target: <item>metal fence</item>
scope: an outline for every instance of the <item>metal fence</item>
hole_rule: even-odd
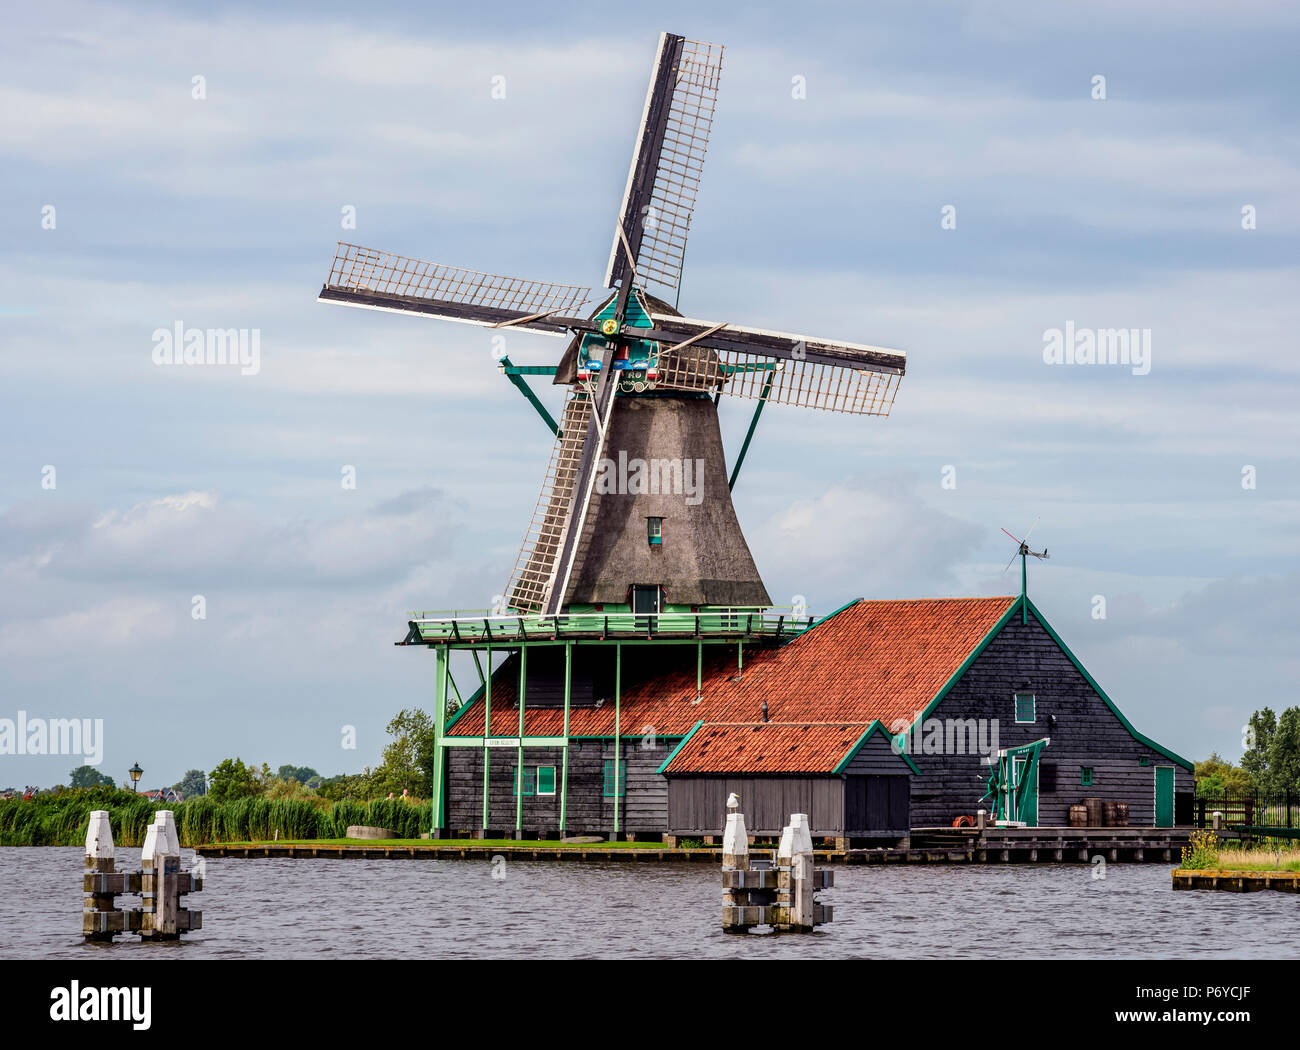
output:
[[[1195,824],[1199,829],[1212,826],[1214,812],[1222,812],[1224,826],[1244,825],[1255,827],[1300,828],[1300,792],[1288,790],[1281,792],[1227,793],[1197,797],[1195,801]]]

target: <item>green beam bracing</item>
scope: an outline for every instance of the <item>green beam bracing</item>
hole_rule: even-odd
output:
[[[489,643],[486,654],[487,672],[485,684],[485,702],[483,735],[484,745],[482,750],[483,766],[482,827],[486,831],[489,825],[490,750],[487,745],[490,734],[492,670],[491,655],[491,647]]]
[[[472,648],[471,650],[480,682],[481,687],[485,684],[485,677],[478,653],[477,648]]]
[[[448,682],[457,701],[457,705],[458,709],[465,703],[454,678],[448,668],[447,676]]]
[[[773,381],[773,375],[769,375],[766,380],[751,420],[747,433],[732,470],[728,485],[729,491],[733,489],[744,461],[761,414],[769,396]]]
[[[621,646],[616,646],[615,675],[615,728],[613,745],[614,749],[614,809],[613,830],[616,839],[619,831],[620,806],[619,799],[619,786],[621,750]]]
[[[510,364],[504,366],[503,371],[505,375],[555,375],[557,371],[557,366],[519,366]]]
[[[571,683],[572,661],[572,645],[568,644],[565,648],[564,711],[563,720],[563,736],[566,742],[562,755],[562,770],[560,812],[560,832],[562,837],[566,828],[567,806],[567,791],[569,756],[568,741],[570,722]]]
[[[515,777],[516,799],[516,836],[522,838],[522,803],[523,793],[522,789],[524,761],[523,739],[525,734],[525,709],[526,667],[527,649],[522,649],[520,655],[519,700],[519,710],[518,733],[520,741],[517,754],[517,764]]]
[[[559,434],[559,426],[551,415],[518,372],[518,366],[511,365],[508,358],[501,358],[502,371],[508,379],[532,405],[555,436]],[[546,374],[544,373],[523,373],[527,374]],[[554,374],[554,367],[550,374]]]
[[[440,745],[446,731],[446,687],[449,675],[448,666],[450,653],[444,651],[435,651],[435,709],[434,726],[435,744],[431,785],[432,800],[431,811],[432,817],[431,838],[440,838],[439,832],[445,827],[443,770],[445,766],[444,750]]]

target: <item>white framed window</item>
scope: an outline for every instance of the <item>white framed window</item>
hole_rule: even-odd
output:
[[[1014,695],[1014,721],[1019,724],[1027,724],[1036,722],[1036,697],[1034,693],[1017,691]]]

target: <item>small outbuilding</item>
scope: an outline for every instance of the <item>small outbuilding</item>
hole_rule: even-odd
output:
[[[899,841],[908,837],[910,826],[910,778],[920,770],[878,720],[871,722],[808,722],[698,723],[660,769],[668,782],[668,824],[676,835],[716,834],[718,813],[725,811],[726,799],[733,791],[742,801],[751,834],[778,836],[792,813],[806,813],[820,835],[836,838],[843,847]]]

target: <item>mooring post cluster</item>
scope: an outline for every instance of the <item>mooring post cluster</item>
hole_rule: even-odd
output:
[[[201,877],[180,869],[181,850],[173,812],[160,809],[148,829],[142,853],[140,871],[115,871],[115,853],[108,811],[91,812],[85,847],[83,934],[88,941],[111,941],[116,933],[138,932],[144,940],[177,940],[182,933],[202,928],[201,911],[180,908],[180,896],[203,889]],[[136,909],[119,909],[114,899],[118,894],[140,894],[143,907]]]
[[[795,813],[781,833],[774,866],[770,857],[751,857],[747,830],[737,795],[732,794],[728,801],[728,813],[723,839],[723,930],[729,932],[746,932],[755,926],[768,925],[779,931],[810,932],[817,926],[832,921],[832,907],[817,902],[816,893],[833,885],[833,871],[813,868],[813,852],[808,815]]]

